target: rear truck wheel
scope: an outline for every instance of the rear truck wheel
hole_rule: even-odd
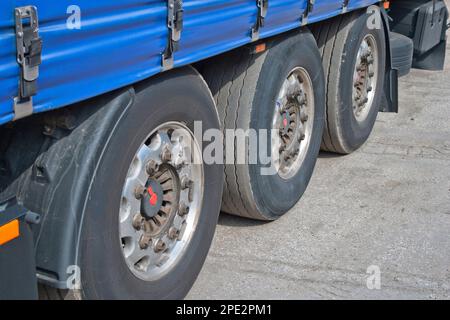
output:
[[[247,48],[238,50],[214,60],[203,68],[204,74],[216,100],[226,141],[225,148],[226,159],[224,193],[222,210],[228,213],[248,218],[266,221],[276,220],[290,210],[299,200],[306,190],[314,169],[320,148],[324,117],[324,83],[323,70],[319,53],[313,36],[308,32],[300,32],[268,43],[266,52],[252,55]],[[248,133],[253,132],[255,139],[247,138],[244,150],[239,148],[239,138],[228,139],[230,132],[235,132],[237,137],[238,131]],[[268,155],[270,162],[262,161],[261,154]]]
[[[100,165],[100,170],[95,178],[86,210],[81,251],[81,263],[83,278],[83,295],[90,299],[181,299],[188,293],[202,268],[211,244],[218,218],[222,193],[223,169],[221,165],[208,165],[192,159],[202,159],[204,145],[194,137],[194,121],[201,121],[204,130],[220,128],[214,101],[204,81],[191,69],[160,77],[136,88],[136,100],[125,119],[120,123],[108,146],[106,155]]]
[[[344,154],[349,154],[361,147],[367,140],[373,129],[380,107],[383,91],[386,61],[386,51],[385,34],[383,28],[368,28],[369,14],[364,11],[358,11],[332,19],[321,26],[312,27],[322,56],[326,81],[326,118],[322,146],[323,151],[334,152]]]
[[[414,50],[414,44],[413,40],[401,34],[393,32],[390,32],[390,42],[392,58],[392,67],[398,71],[398,76],[401,77],[405,76],[409,74],[412,66]]]
[[[201,121],[203,130],[221,129],[215,104],[208,87],[200,75],[190,67],[172,71],[135,86],[134,102],[114,126],[97,166],[97,171],[93,177],[86,198],[81,199],[84,203],[84,216],[79,247],[78,264],[81,270],[81,297],[85,299],[180,299],[185,297],[195,281],[204,263],[214,235],[221,204],[223,180],[223,165],[205,165],[202,155],[205,146],[194,133],[194,122]],[[60,295],[41,287],[41,293],[51,297],[66,298],[67,291]]]

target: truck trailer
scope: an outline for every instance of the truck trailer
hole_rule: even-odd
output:
[[[443,70],[445,56],[448,11],[444,0],[137,0],[97,1],[75,0],[70,3],[45,0],[4,0],[0,5],[0,287],[2,298],[36,298],[39,284],[39,295],[46,299],[179,299],[186,296],[200,272],[209,251],[220,212],[263,221],[273,221],[283,216],[300,200],[310,182],[320,150],[347,155],[360,148],[370,136],[379,112],[398,112],[398,78],[409,73],[410,69]]]

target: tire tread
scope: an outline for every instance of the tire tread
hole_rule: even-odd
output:
[[[243,90],[246,85],[246,79],[248,75],[248,70],[252,60],[251,55],[244,49],[240,49],[227,54],[227,56],[217,60],[217,63],[211,64],[204,74],[206,80],[209,84],[219,110],[220,119],[222,123],[224,138],[226,133],[226,128],[239,128],[239,119],[243,112],[242,104],[243,96]],[[231,214],[236,214],[250,218],[253,216],[248,207],[250,203],[247,195],[250,184],[240,175],[238,166],[232,165],[224,165],[225,178],[222,210]],[[234,161],[236,161],[238,155],[235,149],[234,156]],[[218,74],[222,74],[221,81],[217,81]]]
[[[337,126],[339,114],[337,109],[331,107],[333,100],[339,95],[336,78],[338,79],[341,71],[340,67],[343,57],[342,55],[348,34],[355,20],[360,16],[360,12],[355,12],[339,16],[325,22],[319,35],[316,39],[318,44],[319,50],[322,54],[326,83],[326,102],[325,127],[322,144],[322,151],[344,154],[348,154],[352,151],[346,146],[341,132],[341,128]]]

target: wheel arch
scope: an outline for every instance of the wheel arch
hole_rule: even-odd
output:
[[[80,200],[87,197],[100,161],[104,155],[106,143],[114,132],[113,128],[125,114],[126,110],[134,104],[134,90],[131,86],[112,93],[63,109],[60,113],[68,113],[70,117],[75,117],[79,122],[76,126],[67,136],[53,142],[46,152],[42,153],[25,175],[19,188],[18,199],[29,209],[42,215],[42,224],[34,230],[36,245],[36,259],[38,270],[38,279],[43,283],[59,289],[67,289],[68,285],[67,281],[75,270],[70,267],[77,266],[79,241],[84,218],[84,208]]]
[[[87,201],[81,201],[88,197],[100,163],[106,152],[107,144],[120,120],[135,103],[135,86],[129,86],[113,92],[52,112],[25,119],[22,127],[32,124],[36,129],[29,133],[29,138],[35,140],[36,148],[33,159],[29,159],[15,178],[13,183],[9,180],[6,192],[15,192],[20,203],[30,210],[42,216],[41,224],[33,230],[35,242],[38,276],[40,283],[59,289],[67,289],[79,263],[79,248],[84,219],[84,212]],[[190,66],[169,71],[136,84],[140,87],[152,85],[156,81],[163,81],[176,74],[194,74],[204,81],[198,72]],[[5,191],[0,187],[0,196]],[[24,137],[18,134],[22,140]],[[20,129],[15,130],[20,133]]]

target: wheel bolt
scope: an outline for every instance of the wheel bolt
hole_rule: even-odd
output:
[[[141,230],[144,219],[141,214],[136,214],[133,219],[133,226],[137,231]]]
[[[299,137],[299,142],[304,141],[306,138],[306,134],[303,132],[300,133],[298,139]]]
[[[161,155],[161,159],[165,162],[170,162],[172,159],[172,154],[168,146],[166,146],[163,151]]]
[[[306,102],[306,97],[304,93],[301,94],[297,96],[297,100],[300,105],[304,105]]]
[[[146,191],[146,189],[142,186],[138,186],[137,188],[136,186],[135,193],[135,198],[138,200],[142,199]]]
[[[295,158],[297,154],[297,148],[292,150],[290,155],[292,160],[294,158]]]
[[[160,253],[166,250],[167,246],[165,242],[163,240],[159,239],[156,243],[154,249],[154,250],[156,253]]]
[[[180,205],[178,214],[182,217],[188,214],[189,214],[189,209],[190,211],[189,205],[188,207],[185,203],[181,203]]]
[[[139,245],[142,250],[144,250],[148,249],[150,244],[151,238],[147,236],[145,235],[146,234],[142,235],[139,241]]]
[[[180,230],[179,230],[176,228],[175,227],[171,227],[169,230],[168,234],[170,239],[174,240],[178,238],[180,234]]]
[[[304,122],[308,121],[309,117],[307,113],[303,110],[301,112],[301,121]]]
[[[151,160],[147,163],[146,170],[147,174],[150,176],[152,176],[158,171],[159,167],[156,161],[152,160]]]
[[[184,190],[190,188],[192,186],[193,182],[189,177],[185,176],[181,179],[181,188]]]

